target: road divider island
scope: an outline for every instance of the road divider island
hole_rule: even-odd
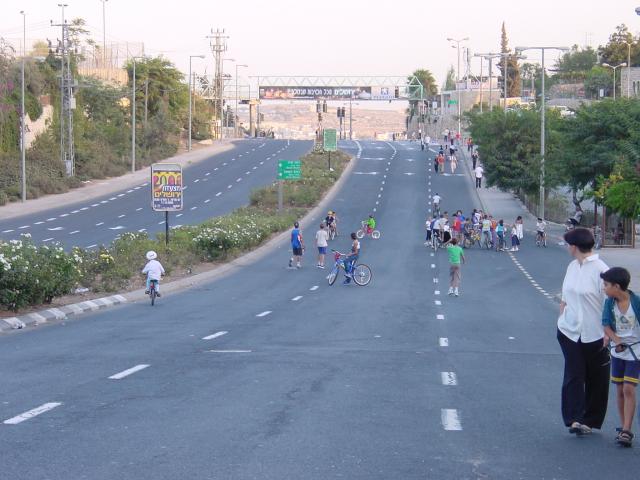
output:
[[[109,292],[126,291],[141,283],[140,272],[145,262],[145,253],[149,250],[156,250],[169,276],[185,276],[196,270],[233,259],[259,246],[274,235],[287,229],[320,201],[342,173],[351,157],[339,150],[331,155],[331,169],[328,165],[328,153],[310,153],[301,158],[301,176],[299,180],[282,182],[282,210],[278,213],[278,181],[253,191],[247,206],[235,210],[229,214],[210,219],[198,225],[182,226],[170,230],[170,242],[166,244],[164,232],[151,239],[146,233],[134,232],[124,233],[110,244],[91,250],[76,247],[66,252],[61,245],[36,245],[27,234],[22,239],[5,242],[0,241],[0,308],[16,312],[26,307],[51,303],[54,299],[71,294],[79,289],[95,292]]]

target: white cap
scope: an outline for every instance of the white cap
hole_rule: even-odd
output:
[[[153,260],[157,258],[157,253],[154,251],[148,251],[146,254],[147,261],[148,260]]]

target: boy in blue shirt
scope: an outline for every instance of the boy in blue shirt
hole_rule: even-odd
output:
[[[298,222],[296,221],[294,224],[294,228],[291,232],[291,243],[292,251],[293,255],[289,261],[289,268],[293,268],[294,260],[296,263],[296,268],[301,269],[301,261],[304,249],[304,244]]]
[[[634,435],[631,430],[636,407],[636,388],[639,382],[640,374],[640,326],[639,322],[640,314],[640,297],[636,296],[628,287],[630,280],[630,274],[626,269],[619,267],[614,267],[600,274],[604,282],[604,288],[607,298],[604,305],[602,322],[605,334],[616,345],[611,354],[611,382],[616,385],[617,393],[617,404],[622,425],[618,432],[616,440],[619,445],[631,448]]]

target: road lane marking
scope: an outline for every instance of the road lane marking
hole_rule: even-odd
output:
[[[461,431],[462,428],[457,409],[441,409],[441,420],[444,430],[451,431]]]
[[[12,229],[8,229],[10,230],[6,230],[1,233],[10,233],[15,231]]]
[[[303,296],[297,296],[291,299],[291,300],[295,302],[296,302],[303,298]]]
[[[220,169],[217,167],[213,169],[215,170],[213,171],[217,171]]]
[[[70,215],[66,213],[65,214],[61,214],[60,217],[60,218],[64,218]]]
[[[252,353],[252,351],[250,350],[209,350],[206,352],[213,353]]]
[[[447,347],[449,346],[449,342],[448,338],[444,337],[440,337],[442,338],[439,338],[439,346],[442,347]]]
[[[434,293],[436,295],[440,295],[440,291],[439,290],[435,290]]]
[[[118,199],[116,197],[112,197],[108,199],[110,200],[108,201],[113,201]]]
[[[442,384],[446,386],[455,386],[458,384],[457,380],[457,376],[455,372],[441,372],[441,376]]]
[[[139,365],[138,365],[108,377],[110,379],[115,380],[119,380],[149,367],[151,365],[145,364],[141,364]]]
[[[218,196],[222,195],[222,192],[218,192],[216,195],[216,197],[220,197]]]
[[[105,204],[109,202],[106,200],[104,200],[99,203],[104,204]]]
[[[190,210],[193,211],[197,209],[199,207],[195,206],[193,207],[191,207]]]
[[[53,228],[47,228],[47,230],[52,231],[60,231],[64,229],[64,227],[55,227]]]
[[[162,225],[165,224],[165,221],[162,221],[158,223],[158,225]]]
[[[91,207],[96,207],[100,205],[99,203],[95,203],[97,204],[92,204]]]
[[[211,340],[222,336],[227,334],[229,332],[225,331],[221,331],[211,335],[203,337],[202,340]]]
[[[176,218],[178,218],[184,215],[181,213],[179,214],[178,215],[177,213]]]
[[[310,291],[314,291],[318,289],[320,287],[318,286],[312,286],[310,289]]]
[[[262,312],[256,315],[256,317],[264,317],[272,313],[272,311],[265,311],[263,312]]]
[[[144,228],[140,229],[137,231],[140,233],[146,232],[146,229]]]
[[[194,180],[194,183],[198,183],[200,180],[201,179],[198,179]]]
[[[206,199],[204,203],[206,204],[212,201],[210,200],[212,199]]]
[[[434,269],[436,268],[436,265],[435,264],[431,264],[431,268]]]
[[[223,166],[227,166],[228,164],[227,163],[223,163]]]
[[[126,217],[126,214],[123,214],[117,217],[120,218],[118,219]]]
[[[28,411],[4,421],[3,423],[7,425],[16,425],[33,418],[37,416],[47,412],[63,404],[59,402],[52,402],[50,403],[46,403],[38,407]]]
[[[85,247],[87,249],[91,249],[97,247],[96,243]]]
[[[434,301],[435,305],[439,306],[443,304],[442,303],[440,300],[436,300]]]
[[[238,178],[237,177],[236,182],[238,182],[242,181],[242,178]]]
[[[43,242],[46,242],[54,240],[54,238],[52,237],[50,238],[44,239]]]
[[[437,314],[436,317],[437,320],[444,320],[445,318],[443,314]]]
[[[119,225],[115,227],[109,227],[110,230],[121,230],[125,228],[124,226]]]
[[[73,235],[81,232],[78,230],[76,230],[71,232],[70,231],[69,235]]]
[[[80,212],[80,210],[74,210],[70,213],[75,214],[76,214]]]
[[[231,189],[232,187],[232,185],[228,185],[228,187],[226,188]]]
[[[132,193],[135,191],[132,189],[128,190],[127,189],[127,193]]]
[[[143,210],[143,207],[139,207],[141,208],[137,208],[136,211],[140,211]]]
[[[206,174],[205,172],[205,176],[210,176],[211,174],[211,172],[207,172]]]
[[[54,217],[50,217],[52,218],[49,218],[45,221],[49,222],[54,221],[58,218]]]
[[[44,223],[43,221],[41,221],[33,223],[36,225],[40,225]]]

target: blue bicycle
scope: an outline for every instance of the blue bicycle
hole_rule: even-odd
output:
[[[359,286],[365,286],[369,284],[372,277],[372,273],[370,267],[364,264],[353,264],[350,272],[346,274]],[[335,264],[327,278],[330,286],[334,284],[338,276],[340,269],[345,269],[342,257],[347,257],[347,255],[332,249],[334,256]]]

